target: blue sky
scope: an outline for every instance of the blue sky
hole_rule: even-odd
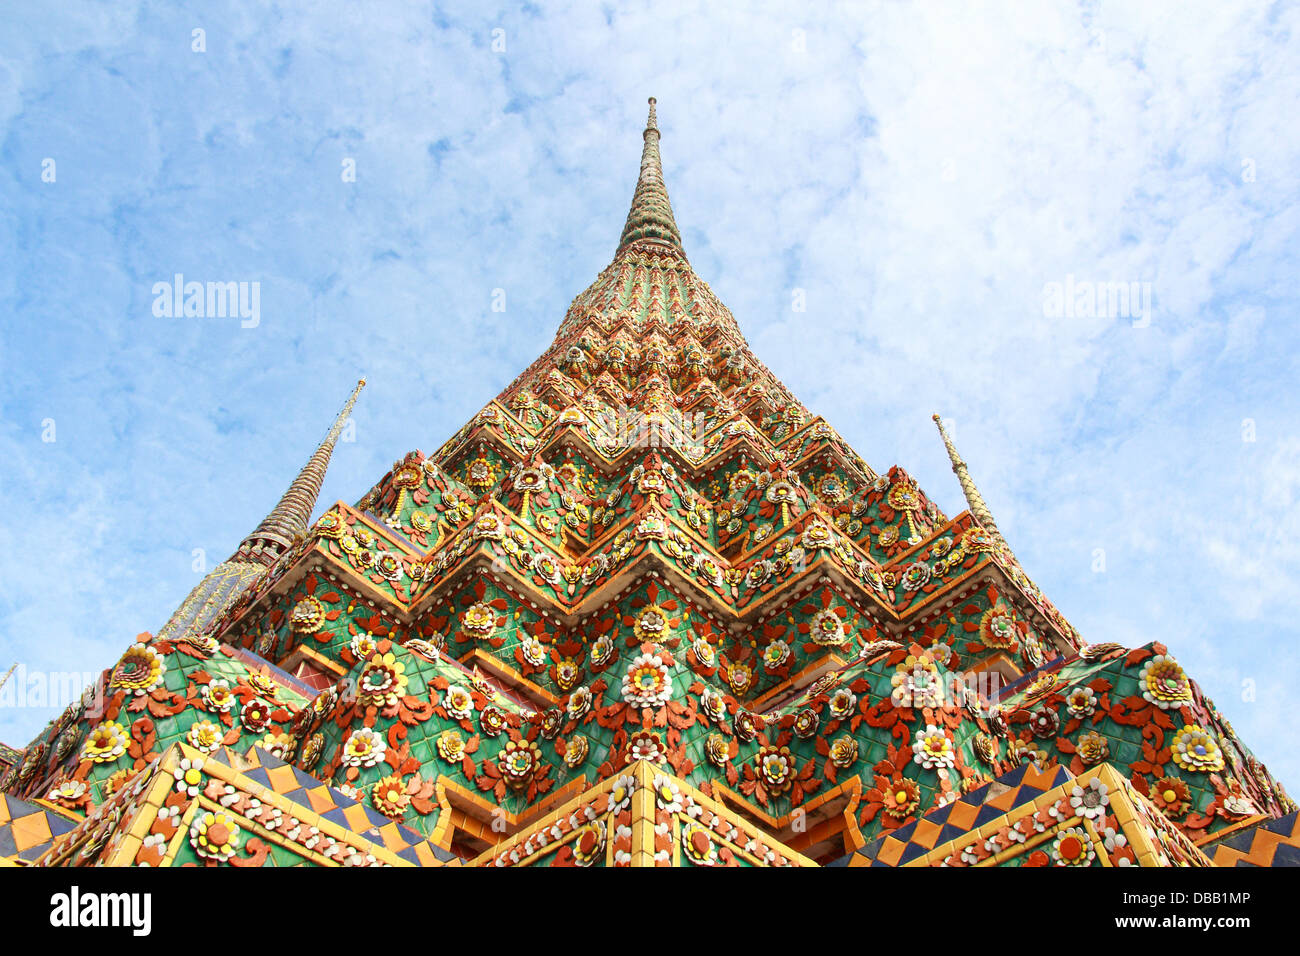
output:
[[[108,666],[138,631],[157,629],[196,580],[192,552],[222,560],[277,500],[362,372],[355,443],[340,444],[321,501],[355,500],[408,449],[432,451],[546,347],[568,304],[611,259],[634,186],[647,95],[658,97],[666,178],[691,263],[733,311],[755,350],[810,408],[826,416],[877,470],[902,463],[950,514],[963,504],[928,415],[940,411],[1023,565],[1090,641],[1165,642],[1281,779],[1300,788],[1300,760],[1287,744],[1300,700],[1300,510],[1298,260],[1300,11],[1294,3],[857,3],[810,12],[713,4],[533,6],[279,3],[269,12],[218,2],[191,13],[158,3],[5,4],[0,50],[0,502],[0,666],[82,671]],[[152,286],[179,273],[191,280],[260,282],[260,320],[154,317]],[[1151,283],[1151,319],[1046,315],[1044,287],[1076,281]],[[0,740],[22,746],[55,709],[0,707]],[[506,312],[491,311],[493,289],[506,290]]]

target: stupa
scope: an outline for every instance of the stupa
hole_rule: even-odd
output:
[[[277,507],[154,635],[141,633],[90,690],[23,750],[1,749],[0,861],[18,865],[703,866],[1287,866],[1300,852],[1296,807],[1163,644],[1087,643],[1023,571],[937,415],[936,420],[968,509],[948,518],[900,466],[876,472],[820,417],[807,410],[752,352],[735,318],[691,267],[665,186],[652,98],[635,194],[612,261],[570,305],[548,350],[433,454],[405,454],[353,506],[338,501],[311,522],[323,476],[361,385]]]

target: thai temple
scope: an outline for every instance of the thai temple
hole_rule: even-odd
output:
[[[734,316],[691,268],[665,185],[652,98],[635,192],[612,262],[571,303],[548,350],[433,453],[408,452],[352,505],[335,502],[313,521],[323,477],[365,381],[357,384],[321,442],[265,520],[192,590],[169,620],[136,637],[87,692],[22,749],[0,747],[0,865],[17,866],[1123,867],[1293,865],[1300,861],[1297,807],[1167,648],[1086,641],[1025,574],[938,415],[934,419],[968,509],[948,518],[901,466],[877,472],[783,385],[750,349]]]

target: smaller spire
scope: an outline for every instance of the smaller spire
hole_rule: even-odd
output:
[[[932,417],[938,428],[952,465],[952,470],[956,475],[971,513],[979,525],[1005,546],[1006,542],[997,527],[993,517],[970,475],[966,464],[960,456],[945,429],[940,416],[936,413]]]
[[[17,667],[19,662],[15,662],[8,670],[2,678],[0,678],[0,688],[2,688],[8,681]]]
[[[306,532],[337,440],[350,417],[355,402],[367,380],[361,378],[338,414],[328,433],[273,510],[241,544],[232,560],[257,561],[268,566],[292,546],[297,539]]]

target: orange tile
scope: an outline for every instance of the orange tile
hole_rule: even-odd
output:
[[[362,833],[371,828],[372,825],[364,809],[361,805],[354,805],[344,809],[344,817],[348,824],[350,829],[358,833]]]
[[[393,823],[380,828],[380,836],[386,848],[395,852],[406,848],[408,844],[401,834],[396,823]]]
[[[297,779],[291,767],[287,765],[268,769],[267,774],[270,788],[280,793],[288,792],[300,788]]]
[[[970,804],[959,801],[953,804],[948,816],[947,823],[954,825],[964,830],[968,830],[973,827],[980,808]]]
[[[1005,812],[1012,809],[1019,794],[1019,785],[1009,789],[996,797],[986,801],[986,805],[992,806]]]
[[[335,801],[327,789],[322,787],[306,791],[307,801],[312,811],[318,814],[322,814],[337,807]]]
[[[897,866],[907,844],[888,836],[883,842],[876,858],[885,865]]]
[[[932,849],[941,831],[941,825],[922,819],[917,823],[911,841],[928,849]]]
[[[43,814],[37,813],[13,821],[11,825],[11,833],[15,846],[20,852],[50,840],[52,836],[48,823]]]
[[[1245,857],[1241,852],[1229,847],[1221,846],[1217,850],[1213,858],[1214,865],[1221,867],[1235,867],[1237,861]]]
[[[1040,771],[1034,764],[1030,763],[1022,780],[1022,784],[1026,784],[1044,790],[1050,789],[1051,780],[1055,772],[1055,768],[1047,769]]]

